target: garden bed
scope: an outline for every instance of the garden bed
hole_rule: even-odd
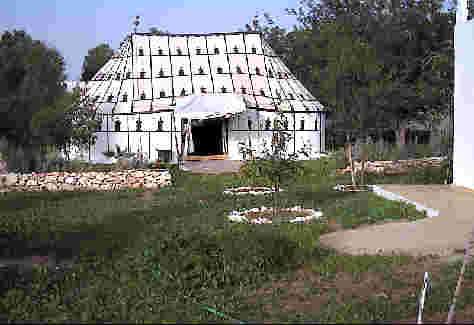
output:
[[[225,194],[232,195],[262,195],[275,193],[275,189],[273,189],[269,187],[238,187],[236,188],[230,188],[226,189],[223,193]],[[284,190],[279,188],[279,192],[283,192]]]
[[[229,221],[256,224],[261,224],[282,223],[286,222],[295,223],[307,223],[313,220],[321,218],[323,214],[321,211],[316,211],[312,209],[305,209],[298,206],[291,208],[284,208],[278,209],[275,217],[273,216],[274,208],[268,208],[264,206],[260,208],[255,208],[238,212],[240,211],[232,211],[228,216]]]

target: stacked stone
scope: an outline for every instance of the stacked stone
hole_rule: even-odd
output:
[[[0,191],[4,192],[9,191],[111,191],[125,189],[129,188],[136,189],[142,188],[147,189],[157,189],[171,184],[171,176],[169,172],[165,170],[125,170],[123,171],[95,172],[60,172],[42,173],[20,174],[6,174],[0,175]]]
[[[372,173],[390,175],[395,175],[407,173],[411,168],[418,168],[437,167],[441,167],[442,161],[446,158],[440,157],[433,158],[412,159],[408,160],[388,161],[370,161],[366,162],[365,167],[365,171],[368,173]],[[356,174],[360,173],[362,169],[362,164],[358,161],[354,161],[354,170]],[[347,168],[336,170],[340,174],[347,174],[351,172],[350,166],[345,167]]]

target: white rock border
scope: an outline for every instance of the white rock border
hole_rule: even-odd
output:
[[[230,221],[235,222],[243,223],[260,224],[271,224],[272,220],[265,218],[258,218],[249,220],[246,215],[251,212],[256,212],[271,211],[274,209],[263,206],[260,208],[254,208],[246,210],[240,211],[231,211],[227,217]],[[311,212],[311,214],[307,216],[303,217],[296,217],[288,221],[291,223],[302,223],[316,219],[320,219],[323,215],[322,211],[316,211],[312,209],[305,209],[299,206],[296,206],[292,208],[284,208],[279,211],[292,211]]]
[[[275,192],[275,190],[269,187],[238,187],[234,188],[228,188],[224,190],[223,194],[230,195],[260,195],[271,194]],[[280,188],[279,192],[283,192],[285,190],[281,189]],[[253,191],[257,189],[263,189],[259,191]],[[249,190],[240,192],[239,190]]]
[[[347,191],[343,190],[347,187],[352,187],[352,184],[338,184],[334,186],[333,189],[334,190],[342,192],[362,192],[373,191],[373,185],[364,185],[362,186],[367,188],[367,190],[363,189],[357,190]]]
[[[372,192],[378,196],[393,201],[403,202],[409,204],[414,205],[417,211],[421,212],[425,212],[428,218],[435,217],[439,216],[440,211],[425,206],[417,202],[408,199],[398,194],[385,190],[381,186],[375,185],[364,185]],[[338,184],[332,188],[337,191],[340,191],[346,186]]]

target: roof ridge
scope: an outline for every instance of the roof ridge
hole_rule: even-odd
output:
[[[177,37],[196,36],[219,36],[230,35],[251,34],[256,34],[260,35],[262,34],[261,32],[253,31],[238,31],[234,32],[224,32],[202,33],[164,33],[156,34],[152,32],[137,32],[130,34],[133,36],[134,35],[147,36],[173,36]]]

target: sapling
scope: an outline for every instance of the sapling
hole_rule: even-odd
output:
[[[260,157],[253,158],[247,166],[247,176],[254,177],[258,176],[264,179],[271,184],[272,192],[272,200],[273,206],[272,213],[274,219],[279,211],[280,202],[279,195],[282,182],[288,182],[294,179],[298,173],[303,167],[297,160],[297,153],[288,153],[288,143],[291,139],[291,135],[285,128],[285,122],[286,118],[283,113],[279,112],[277,117],[274,122],[274,128],[272,132],[271,148],[264,144]],[[251,148],[245,146],[245,144],[241,144],[241,153],[251,152]],[[308,155],[304,150],[301,153]]]

